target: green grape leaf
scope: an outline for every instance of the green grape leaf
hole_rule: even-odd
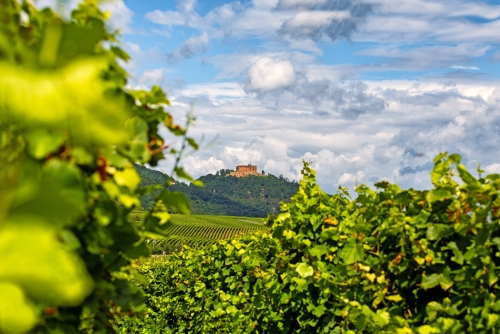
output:
[[[204,185],[203,181],[199,180],[195,180],[191,183],[193,186],[200,187],[204,187]]]
[[[133,191],[137,188],[141,181],[139,176],[136,170],[132,167],[128,167],[121,171],[116,171],[114,175],[114,179],[116,183],[120,186],[124,186],[128,188]]]
[[[81,181],[81,176],[78,169],[74,166],[59,160],[51,160],[42,167],[41,171],[37,166],[27,163],[24,164],[23,178],[21,179],[15,192],[14,192],[10,210],[11,214],[30,214],[43,216],[47,217],[51,225],[58,226],[64,226],[73,223],[75,219],[85,211],[85,193]]]
[[[358,244],[357,243],[355,239],[351,239],[345,244],[340,253],[340,257],[343,259],[346,264],[352,264],[359,261],[363,261],[364,257],[364,255],[363,248]]]
[[[310,254],[318,259],[321,259],[321,256],[328,252],[328,247],[325,245],[317,245],[313,247],[309,250],[309,252]]]
[[[50,132],[46,130],[41,129],[37,129],[27,134],[26,137],[28,141],[28,151],[34,158],[39,159],[46,158],[48,154],[53,153],[64,143],[65,137],[62,133],[52,131]]]
[[[166,191],[162,196],[162,200],[165,205],[170,207],[174,210],[182,214],[190,214],[190,206],[189,202],[185,196],[185,195],[179,192],[174,192]]]
[[[436,273],[433,274],[424,276],[423,276],[421,285],[425,290],[430,289],[440,284],[441,280],[441,275]]]
[[[193,138],[188,137],[187,139],[186,137],[186,139],[188,143],[194,150],[198,150],[199,148],[199,146]]]
[[[139,144],[146,144],[149,142],[148,133],[149,127],[145,120],[144,120],[138,116],[134,116],[125,122],[125,126],[129,134],[130,139],[132,143]]]
[[[314,269],[310,266],[305,263],[301,263],[297,266],[296,271],[302,278],[305,278],[313,275],[314,273]]]
[[[464,262],[464,255],[459,249],[456,243],[457,242],[452,241],[447,244],[448,247],[452,250],[454,255],[451,259],[453,261],[454,261],[462,266]]]
[[[0,268],[0,281],[9,281],[16,282],[30,297],[56,305],[78,306],[88,294],[92,291],[93,283],[82,260],[74,253],[65,249],[63,244],[58,241],[58,232],[48,227],[48,223],[31,216],[18,217],[4,222],[0,229],[0,257],[2,261]]]
[[[193,178],[187,173],[185,171],[182,167],[176,167],[175,170],[175,174],[179,177],[185,179],[189,181],[193,181]]]
[[[26,297],[21,288],[18,286],[8,282],[0,282],[0,332],[7,334],[19,334],[28,332],[36,323],[38,319],[38,313],[36,309]]]

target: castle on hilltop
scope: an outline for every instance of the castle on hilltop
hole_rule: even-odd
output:
[[[242,177],[246,177],[250,175],[261,176],[265,176],[264,172],[262,174],[257,171],[257,167],[258,166],[249,164],[247,165],[240,165],[236,166],[236,171],[234,172],[230,172],[229,176]]]

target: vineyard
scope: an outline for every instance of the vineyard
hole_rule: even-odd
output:
[[[153,254],[171,253],[180,250],[184,244],[193,248],[200,248],[214,244],[218,240],[228,239],[266,229],[264,219],[260,218],[204,215],[187,215],[173,214],[166,228],[167,237],[159,239],[150,239],[148,243],[151,249]],[[144,213],[140,211],[133,211],[130,216],[130,219],[133,223],[140,224]]]

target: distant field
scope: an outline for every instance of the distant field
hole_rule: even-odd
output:
[[[171,253],[181,249],[184,244],[194,248],[209,246],[219,240],[232,238],[240,235],[254,232],[267,228],[265,224],[265,219],[261,218],[247,217],[224,216],[204,215],[187,215],[173,214],[168,224],[167,229],[169,236],[161,239],[149,240],[149,244],[152,250],[153,254]],[[141,211],[133,211],[130,216],[131,221],[140,224],[145,213]]]

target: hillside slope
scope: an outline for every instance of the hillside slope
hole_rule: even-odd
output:
[[[173,191],[183,192],[190,200],[192,213],[197,214],[227,215],[234,216],[263,217],[270,213],[278,213],[280,201],[288,201],[298,188],[298,183],[287,179],[269,174],[265,177],[251,176],[240,178],[228,176],[229,170],[222,170],[215,175],[209,174],[199,178],[206,186],[201,188],[178,182],[169,188]],[[165,185],[168,176],[158,171],[141,166],[136,166],[142,180],[141,187],[158,184]],[[153,203],[153,195],[146,195],[141,199],[141,203],[144,208],[150,207]]]

